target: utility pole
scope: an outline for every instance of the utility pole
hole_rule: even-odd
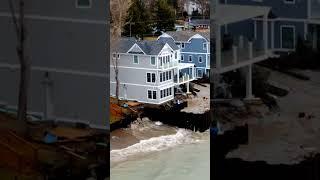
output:
[[[132,37],[132,25],[134,25],[136,24],[131,22],[129,23],[130,31],[130,37]]]

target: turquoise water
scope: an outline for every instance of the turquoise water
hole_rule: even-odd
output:
[[[202,133],[196,133],[188,130],[180,129],[175,129],[175,133],[157,136],[146,139],[141,139],[137,143],[121,149],[115,149],[111,151],[111,174],[110,179],[113,180],[188,180],[200,179],[199,180],[210,180],[210,153],[209,134],[208,132]],[[154,132],[156,127],[156,125],[153,127],[148,130]],[[162,130],[166,128],[165,126],[161,126]],[[167,128],[172,131],[172,126]],[[146,131],[142,133],[149,133]]]

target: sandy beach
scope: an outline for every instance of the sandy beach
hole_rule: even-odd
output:
[[[198,114],[202,114],[210,110],[210,84],[204,84],[206,87],[201,86],[197,84],[194,84],[194,88],[195,88],[201,91],[199,92],[197,92],[197,96],[189,95],[189,98],[187,99],[188,105],[189,106],[185,108],[180,111],[184,112]]]
[[[289,90],[289,94],[285,97],[277,98],[278,104],[280,108],[278,112],[263,112],[261,118],[250,118],[246,120],[249,125],[249,145],[241,145],[238,149],[231,152],[226,156],[230,158],[240,158],[247,161],[256,161],[260,160],[265,161],[270,164],[293,164],[298,163],[303,160],[305,156],[309,156],[316,152],[320,152],[320,98],[320,72],[310,71],[299,71],[312,79],[309,81],[303,81],[278,72],[272,71],[270,81],[277,83]]]

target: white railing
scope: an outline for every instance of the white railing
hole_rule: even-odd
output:
[[[172,62],[162,64],[161,66],[160,64],[160,69],[165,70],[163,69],[167,69],[173,67],[177,67],[178,66],[178,62],[176,61],[170,61]]]
[[[261,47],[261,43],[264,43],[261,41],[253,41],[243,37],[244,36],[239,36],[233,43],[232,47],[230,50],[226,50],[221,53],[222,55],[221,62],[222,60],[222,67],[231,65],[239,63],[239,62],[252,59],[258,56],[263,54],[263,50]]]

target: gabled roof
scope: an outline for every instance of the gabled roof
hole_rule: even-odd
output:
[[[189,38],[198,38],[202,37],[206,39],[208,41],[210,41],[210,32],[203,32],[185,31],[170,31],[166,32],[158,38],[163,37],[168,39],[172,37],[175,41],[182,42],[187,42],[191,39]]]
[[[128,53],[128,52],[135,44],[147,55],[158,55],[167,43],[173,50],[178,50],[179,48],[174,42],[173,40],[166,40],[148,41],[144,41],[146,40],[139,41],[132,39],[125,38],[121,38],[117,44],[114,48],[112,48],[112,52],[124,53]],[[111,45],[112,46],[112,42]]]
[[[192,19],[190,23],[190,24],[195,26],[200,25],[210,25],[210,20],[208,19]]]

